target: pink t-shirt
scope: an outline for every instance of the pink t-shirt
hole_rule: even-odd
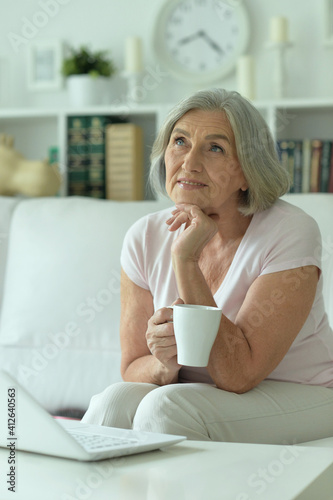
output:
[[[271,209],[255,214],[239,246],[226,276],[214,296],[217,306],[221,307],[225,316],[234,321],[247,293],[249,288],[258,276],[266,274],[308,265],[315,265],[321,270],[321,237],[319,229],[315,221],[300,209],[282,200],[278,200]],[[184,227],[175,232],[170,232],[165,222],[171,215],[172,207],[141,218],[129,229],[125,237],[121,257],[121,265],[127,275],[135,284],[150,291],[153,297],[155,310],[172,304],[179,296],[177,285],[171,262],[171,246]],[[333,333],[329,326],[324,306],[321,275],[319,280],[315,299],[308,318],[284,358],[267,378],[270,379],[333,387]],[[179,382],[196,382],[213,383],[206,368],[182,367],[179,376]],[[268,297],[264,302],[258,304],[249,317],[249,324],[255,329],[263,315],[269,315],[276,297]],[[298,279],[288,277],[291,287],[301,285],[302,276]]]

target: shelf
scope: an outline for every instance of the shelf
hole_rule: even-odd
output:
[[[42,158],[47,157],[48,146],[59,145],[59,164],[60,170],[66,179],[67,121],[68,116],[87,116],[91,115],[122,116],[142,127],[144,134],[144,153],[145,175],[148,175],[151,148],[157,133],[160,129],[165,117],[175,103],[154,104],[125,104],[79,108],[64,107],[60,108],[7,108],[0,109],[0,131],[14,136],[17,149],[25,156],[30,159]],[[333,97],[328,98],[304,99],[255,100],[251,102],[263,116],[271,130],[274,139],[303,139],[308,138],[333,139]],[[65,184],[62,192],[63,196],[67,190]]]
[[[148,104],[144,105],[140,104],[136,105],[132,104],[128,105],[123,104],[118,106],[98,106],[83,108],[72,108],[68,107],[64,108],[6,108],[0,109],[0,120],[12,118],[56,118],[61,116],[102,114],[107,115],[123,114],[138,115],[152,115],[160,113],[162,109],[164,113],[172,108],[175,103],[165,103],[161,104]],[[254,106],[260,110],[279,109],[314,109],[333,108],[333,98],[321,99],[292,99],[270,100],[263,100],[251,101]]]
[[[333,107],[333,98],[318,98],[316,99],[286,99],[272,100],[252,101],[253,105],[261,109],[264,108],[278,108],[276,109],[285,108],[293,108],[297,109],[304,108],[311,109],[317,108],[319,109],[327,107]]]
[[[48,118],[57,119],[59,116],[59,110],[37,109],[21,109],[17,108],[11,109],[0,109],[0,120],[21,119],[35,119]]]
[[[25,118],[33,119],[34,118],[57,118],[62,116],[87,115],[99,114],[102,115],[119,115],[123,114],[138,115],[153,115],[159,112],[161,106],[155,105],[141,105],[133,106],[120,105],[118,106],[98,106],[83,108],[56,108],[58,109],[50,108],[43,109],[31,108],[16,108],[0,109],[0,120],[14,118],[20,119]]]

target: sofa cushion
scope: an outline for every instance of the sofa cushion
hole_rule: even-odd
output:
[[[85,349],[119,349],[120,269],[119,257],[123,238],[128,227],[139,217],[162,207],[150,202],[125,203],[74,197],[65,198],[24,200],[17,208],[13,217],[10,234],[9,255],[5,283],[0,344],[5,345],[43,347],[47,344],[51,350],[61,346],[71,349],[79,347]]]
[[[83,412],[87,409],[92,396],[102,391],[110,384],[121,381],[120,368],[120,352],[114,349],[99,350],[95,349],[72,349],[59,347],[48,342],[44,347],[38,348],[15,346],[0,346],[0,368],[8,372],[46,409],[54,415],[62,415],[67,408],[74,408]]]
[[[0,263],[0,304],[2,303],[3,297],[3,286],[5,273],[7,262],[8,247],[9,237],[9,230],[13,213],[16,207],[20,200],[19,196],[14,198],[10,197],[0,197]],[[1,307],[0,309],[0,318],[1,316]]]
[[[333,329],[333,225],[332,221],[333,209],[333,194],[321,193],[310,193],[308,194],[289,194],[284,197],[285,200],[297,206],[313,217],[318,224],[322,238],[322,261],[323,283],[323,289],[325,305],[330,325]]]

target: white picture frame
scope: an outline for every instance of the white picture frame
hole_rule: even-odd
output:
[[[333,0],[324,0],[324,45],[327,46],[333,46]]]
[[[28,46],[28,89],[32,91],[51,90],[61,90],[63,83],[63,78],[61,74],[61,70],[63,51],[62,42],[58,40],[40,40],[30,42]]]
[[[7,104],[11,101],[11,91],[10,84],[12,72],[12,63],[9,58],[5,58],[0,56],[0,105],[1,107]]]

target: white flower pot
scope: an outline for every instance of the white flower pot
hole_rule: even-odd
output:
[[[83,74],[81,75],[72,75],[67,78],[67,86],[69,95],[70,105],[79,107],[105,104],[109,104],[110,78],[101,76],[96,77],[92,77],[89,75]]]

